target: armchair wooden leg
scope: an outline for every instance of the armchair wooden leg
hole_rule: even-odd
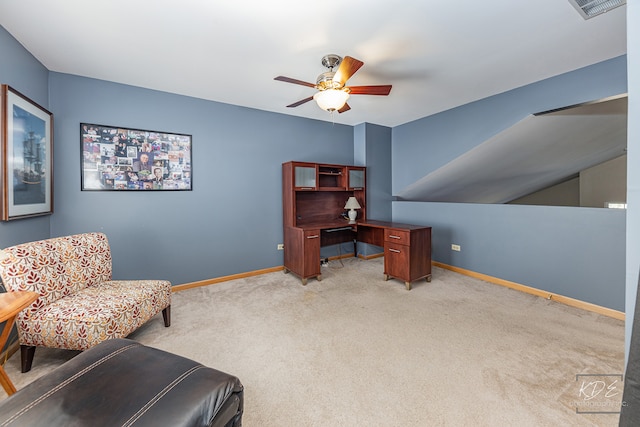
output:
[[[171,309],[170,311],[171,306],[169,305],[162,311],[164,322],[165,327],[169,327],[171,324]]]
[[[24,373],[29,372],[31,369],[34,356],[36,347],[34,346],[20,345],[21,357],[21,372]]]

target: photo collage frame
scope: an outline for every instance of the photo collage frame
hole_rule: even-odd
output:
[[[82,190],[144,191],[163,190],[192,190],[191,146],[192,142],[191,135],[161,132],[93,124],[81,123],[80,127],[82,150]]]

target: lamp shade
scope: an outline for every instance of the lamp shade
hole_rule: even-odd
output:
[[[332,111],[341,109],[345,104],[349,97],[349,93],[347,91],[335,89],[327,89],[316,93],[313,97],[316,102],[321,109],[328,111]]]
[[[361,207],[356,198],[354,197],[349,197],[349,198],[346,203],[345,208],[346,209],[361,209]]]

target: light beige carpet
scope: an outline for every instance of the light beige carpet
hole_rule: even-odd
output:
[[[384,281],[382,258],[367,261],[350,258],[323,266],[323,281],[310,280],[306,287],[293,275],[277,272],[174,293],[171,328],[164,328],[160,315],[129,337],[142,343],[173,352],[238,376],[245,386],[244,426],[558,426],[617,426],[617,414],[577,414],[593,407],[578,406],[587,394],[576,375],[622,374],[624,362],[624,326],[623,322],[471,278],[435,267],[432,282],[418,281],[409,292],[401,281]],[[10,358],[5,369],[19,388],[68,359],[73,352],[37,348],[32,372],[19,374],[19,353]],[[622,384],[618,383],[609,391],[609,400],[621,400]]]

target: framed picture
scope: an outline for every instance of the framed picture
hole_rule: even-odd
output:
[[[190,135],[81,123],[80,127],[82,176],[81,183],[81,190],[140,191],[163,191],[192,190],[191,145],[193,140]]]
[[[5,221],[28,217],[51,214],[53,210],[53,188],[52,184],[53,170],[53,114],[7,85],[2,85],[0,100],[1,133],[0,178],[2,190],[1,219]]]

